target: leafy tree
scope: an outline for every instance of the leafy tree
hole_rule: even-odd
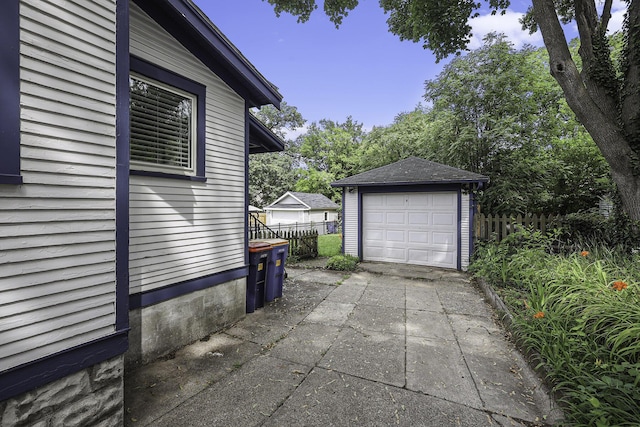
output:
[[[310,172],[303,172],[304,179],[313,181],[313,184],[305,183],[299,185],[309,187],[318,188],[318,192],[333,198],[329,195],[336,193],[330,186],[330,182],[349,176],[356,172],[358,163],[357,156],[360,143],[365,133],[362,129],[362,124],[356,122],[349,116],[344,123],[337,123],[330,120],[321,120],[317,123],[312,123],[307,132],[299,138],[301,160]],[[319,188],[318,184],[326,181],[326,187],[322,192]],[[312,174],[312,170],[325,173],[322,175]],[[332,180],[326,180],[328,176],[332,176]]]
[[[624,26],[624,43],[619,63],[614,61],[606,34],[606,30],[611,16],[612,0],[606,0],[599,14],[595,0],[532,0],[532,5],[522,24],[532,31],[540,30],[550,57],[549,66],[552,75],[560,85],[569,106],[594,140],[609,165],[625,210],[634,220],[640,220],[640,0],[626,0],[627,10]],[[439,61],[451,54],[466,50],[471,38],[469,20],[478,16],[481,8],[488,6],[492,13],[504,13],[510,4],[510,0],[497,0],[449,2],[434,0],[380,0],[380,5],[389,16],[387,21],[390,31],[402,39],[422,43],[424,47],[432,50]],[[276,14],[288,12],[298,16],[300,22],[306,21],[317,7],[316,0],[267,0],[275,9]],[[358,0],[333,0],[324,2],[324,11],[338,27],[343,18],[358,5]],[[580,42],[579,56],[582,67],[578,66],[577,56],[571,53],[561,24],[576,20]]]
[[[295,185],[295,191],[310,193],[319,193],[324,195],[335,202],[339,202],[341,197],[341,193],[339,189],[333,188],[329,185],[336,180],[335,176],[331,173],[324,171],[320,171],[313,169],[301,169],[299,178]]]
[[[426,140],[435,133],[433,115],[429,115],[420,105],[413,111],[399,114],[392,125],[384,127],[374,127],[364,138],[360,148],[359,163],[359,172],[365,171],[379,167],[413,156],[425,158],[431,157],[427,147]]]
[[[291,141],[285,140],[285,148],[285,152],[254,154],[250,156],[249,165],[249,203],[259,207],[265,206],[273,202],[284,193],[293,189],[294,183],[298,180],[299,174],[298,169],[299,159],[294,148],[295,144]],[[305,121],[295,107],[282,102],[280,110],[268,105],[252,113],[273,132],[281,138],[285,139],[287,130],[292,131],[303,126]]]
[[[488,175],[491,179],[489,186],[478,196],[484,212],[496,213],[535,212],[542,211],[564,213],[595,206],[598,196],[608,191],[608,176],[606,164],[592,141],[567,106],[559,87],[549,74],[540,71],[549,62],[544,49],[523,48],[517,51],[502,35],[490,34],[482,47],[449,63],[437,78],[426,83],[426,98],[434,104],[430,110],[419,108],[412,112],[399,115],[391,126],[376,128],[364,138],[360,160],[363,170],[380,166],[414,155]]]

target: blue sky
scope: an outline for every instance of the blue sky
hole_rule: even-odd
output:
[[[398,37],[388,32],[385,15],[376,0],[364,0],[344,19],[341,28],[337,30],[320,9],[315,11],[308,22],[299,25],[294,17],[287,14],[276,17],[272,7],[263,0],[193,0],[213,22],[265,77],[278,87],[288,104],[296,107],[309,124],[324,119],[342,122],[349,116],[364,125],[365,129],[391,124],[398,113],[413,110],[423,99],[425,81],[436,77],[448,59],[436,64],[434,56],[420,45],[407,41],[401,42]],[[474,36],[469,48],[479,48],[483,36],[490,31],[503,31],[517,48],[526,43],[542,46],[540,33],[530,36],[521,30],[518,19],[526,9],[526,3],[517,3],[503,16],[482,16],[472,21]],[[622,18],[614,14],[614,27]]]

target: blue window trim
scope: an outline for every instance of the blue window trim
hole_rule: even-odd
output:
[[[0,158],[0,184],[20,185],[23,183],[20,168],[20,31],[19,0],[8,0],[3,3],[3,11],[0,15],[0,37],[2,41],[0,47],[0,142],[3,148]]]
[[[131,174],[138,175],[177,179],[184,179],[201,182],[206,181],[205,168],[206,141],[205,136],[206,114],[206,86],[163,68],[134,56],[130,56],[130,70],[147,77],[196,95],[197,99],[196,152],[195,176],[189,176],[160,172],[156,172],[141,170],[130,170]]]

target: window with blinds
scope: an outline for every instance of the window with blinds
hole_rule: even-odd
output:
[[[136,168],[151,171],[191,175],[195,174],[195,163],[197,136],[196,128],[197,122],[197,99],[196,95],[148,78],[133,74],[130,77],[130,161]]]

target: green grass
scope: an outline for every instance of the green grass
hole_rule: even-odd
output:
[[[602,248],[592,248],[588,251],[562,255],[552,253],[540,236],[520,235],[521,241],[483,248],[474,263],[476,274],[499,286],[502,294],[514,317],[514,334],[525,347],[540,354],[548,379],[560,396],[564,407],[567,424],[574,426],[640,426],[640,255],[629,255]]]
[[[342,234],[327,234],[325,235],[318,235],[318,252],[319,256],[324,257],[329,257],[341,254],[342,246]]]

